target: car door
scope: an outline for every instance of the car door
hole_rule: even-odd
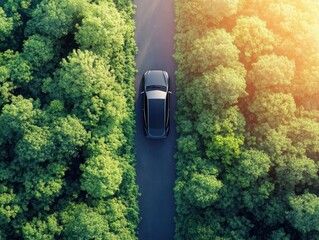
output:
[[[169,124],[170,109],[170,94],[168,91],[166,99],[166,128]]]
[[[143,94],[144,96],[144,104],[143,109],[144,107],[143,111],[144,115],[143,119],[144,117],[144,124],[145,126],[149,125],[147,123],[148,110],[147,97],[145,93]]]

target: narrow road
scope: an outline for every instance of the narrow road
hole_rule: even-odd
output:
[[[174,44],[173,38],[175,33],[174,12],[173,0],[134,0],[134,4],[137,6],[135,18],[136,24],[135,38],[138,46],[139,52],[136,58],[138,72],[136,75],[135,85],[136,93],[136,122],[137,126],[135,139],[137,163],[136,169],[137,173],[137,181],[141,195],[139,201],[141,222],[139,228],[139,240],[172,240],[174,237],[175,226],[174,222],[175,208],[173,189],[176,176],[175,167],[175,160],[173,156],[176,150],[176,141],[177,135],[175,127],[174,117],[176,103],[175,86],[175,78],[174,74],[176,65],[172,57]],[[154,69],[166,70],[169,74],[171,78],[171,90],[173,94],[171,98],[171,110],[170,129],[169,138],[162,140],[150,140],[145,138],[142,126],[142,99],[139,94],[141,90],[141,79],[144,71]]]

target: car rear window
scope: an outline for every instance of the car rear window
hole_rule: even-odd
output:
[[[164,126],[164,116],[165,112],[164,110],[165,104],[165,100],[161,99],[149,99],[149,128],[156,128],[154,129],[162,128],[163,130]]]

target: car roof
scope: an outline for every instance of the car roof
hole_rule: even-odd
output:
[[[147,99],[164,99],[165,101],[167,93],[163,91],[159,90],[150,90],[152,91],[147,91],[146,94],[147,95]]]
[[[148,102],[148,122],[149,134],[152,136],[161,136],[165,134],[165,119],[166,109],[165,99],[149,99]]]
[[[150,70],[146,72],[145,71],[144,78],[145,87],[155,85],[165,86],[166,87],[168,82],[165,75],[164,71],[160,70]]]

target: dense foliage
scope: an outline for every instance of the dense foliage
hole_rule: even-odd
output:
[[[178,112],[176,117],[177,129],[180,134],[176,156],[178,177],[176,181],[175,196],[177,206],[176,229],[176,239],[244,239],[319,239],[319,175],[319,37],[319,2],[315,0],[175,0],[177,29],[175,58],[178,64],[177,77]]]
[[[134,58],[136,51],[134,39],[133,4],[128,0],[55,0],[6,0],[0,2],[0,239],[126,239],[136,239],[136,230],[138,222],[137,187],[135,181],[133,138],[134,132]]]

